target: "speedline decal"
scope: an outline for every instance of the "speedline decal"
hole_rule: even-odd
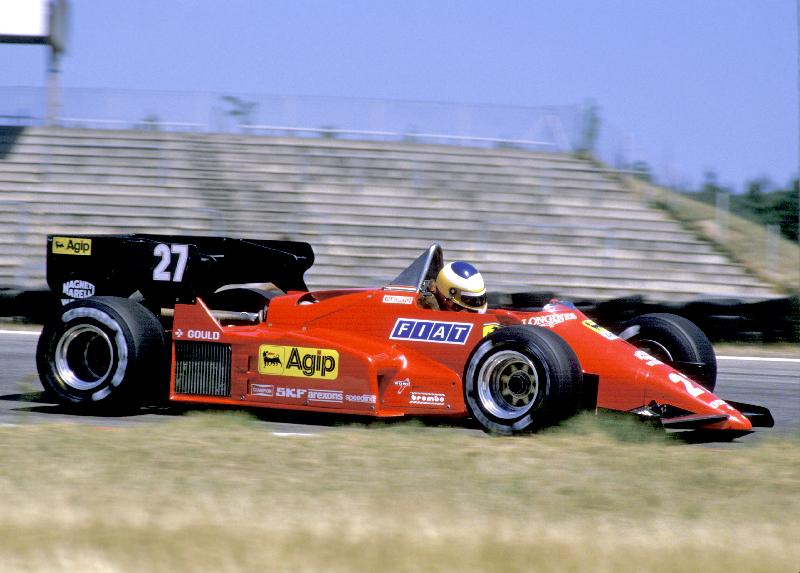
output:
[[[336,350],[290,346],[263,345],[259,346],[259,361],[258,370],[260,374],[331,380],[337,379],[338,375],[339,354]]]

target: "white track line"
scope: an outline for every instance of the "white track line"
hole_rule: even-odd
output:
[[[38,336],[41,334],[41,330],[18,330],[0,329],[0,335],[17,335],[34,336]]]
[[[717,360],[736,360],[740,361],[763,362],[772,362],[795,363],[800,363],[800,359],[794,358],[770,357],[737,356],[716,356]]]

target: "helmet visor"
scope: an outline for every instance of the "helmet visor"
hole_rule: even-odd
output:
[[[485,293],[480,295],[469,295],[462,293],[460,300],[462,304],[468,307],[473,308],[480,308],[484,306],[487,302],[487,297]]]

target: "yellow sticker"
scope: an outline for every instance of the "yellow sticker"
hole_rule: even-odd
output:
[[[483,325],[483,337],[485,337],[490,334],[499,329],[501,325],[498,323],[487,323]]]
[[[600,326],[593,321],[587,319],[582,322],[583,325],[607,339],[610,340],[616,340],[618,337],[609,331]]]
[[[335,380],[338,376],[339,353],[335,350],[289,346],[261,345],[259,349],[259,363],[258,370],[260,374],[331,380]]]
[[[92,240],[85,238],[68,237],[54,236],[52,242],[52,252],[55,254],[80,255],[91,255],[92,247]]]

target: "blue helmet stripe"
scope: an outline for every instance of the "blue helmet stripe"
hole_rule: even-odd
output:
[[[451,266],[454,273],[466,279],[478,273],[477,269],[472,265],[466,262],[462,261],[454,261]]]

